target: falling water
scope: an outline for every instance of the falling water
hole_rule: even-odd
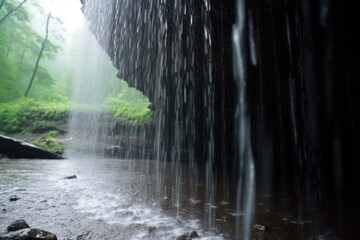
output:
[[[244,31],[246,16],[244,0],[237,0],[237,21],[233,29],[234,66],[235,72],[235,77],[238,83],[239,100],[238,107],[239,145],[239,162],[240,160],[239,169],[240,175],[238,184],[237,207],[238,212],[243,211],[243,223],[242,236],[244,240],[251,240],[251,230],[254,212],[255,192],[255,169],[250,142],[250,121],[247,108],[246,91],[246,70],[244,58],[245,54],[243,53],[244,47]],[[240,237],[239,229],[237,229],[237,239]],[[251,60],[254,64],[257,61]],[[239,219],[237,225],[239,228]],[[254,59],[253,53],[251,58]]]
[[[343,77],[347,71],[341,53],[342,46],[341,32],[336,24],[342,25],[342,16],[338,16],[331,1],[306,1],[302,3],[282,0],[275,3],[240,0],[236,1],[194,0],[183,1],[159,0],[148,1],[136,0],[109,0],[103,1],[85,0],[83,9],[92,31],[118,71],[117,75],[148,96],[155,114],[153,131],[148,138],[154,145],[153,153],[145,164],[155,163],[155,187],[148,190],[149,197],[165,208],[173,208],[177,217],[201,217],[206,228],[216,231],[228,218],[235,222],[235,238],[247,240],[252,238],[252,225],[256,220],[281,225],[286,221],[294,236],[299,232],[302,238],[315,236],[328,228],[320,221],[328,215],[344,217],[341,209],[338,215],[328,214],[330,205],[322,208],[328,197],[330,202],[342,202],[342,198],[337,196],[343,187],[341,166],[346,166],[345,171],[352,173],[351,166],[358,170],[358,160],[353,156],[354,164],[344,164],[340,158],[352,155],[343,149],[346,144],[355,153],[353,139],[357,139],[355,134],[339,125],[350,122],[337,116],[343,112],[340,106],[344,106],[351,120],[353,104],[357,105],[349,83],[342,83]],[[345,88],[354,99],[344,100],[346,96],[335,91],[338,84],[345,93]],[[333,97],[341,98],[339,105],[333,106]],[[359,181],[354,177],[349,177],[348,183]],[[335,30],[338,34],[336,40],[331,40]],[[332,148],[333,157],[326,148]],[[332,181],[336,183],[336,190],[331,185]],[[337,71],[333,73],[329,70],[336,67]],[[340,134],[341,130],[345,131],[345,137]],[[333,180],[334,175],[340,180]]]
[[[119,70],[118,75],[128,81],[129,85],[141,90],[150,98],[155,109],[156,134],[154,139],[155,145],[155,156],[157,164],[157,187],[153,194],[161,201],[165,199],[171,199],[173,205],[177,207],[177,214],[179,218],[182,205],[189,200],[182,197],[185,192],[191,192],[191,201],[195,204],[202,201],[206,202],[207,224],[209,228],[214,227],[216,206],[215,199],[216,191],[215,154],[214,95],[212,41],[212,25],[210,19],[212,8],[210,1],[141,1],[123,0],[121,1],[103,1],[99,7],[97,1],[86,1],[84,11],[86,16],[90,19],[92,30],[112,58],[115,65]],[[198,192],[199,184],[204,184],[205,194],[200,196]],[[184,176],[189,179],[189,186],[184,185]],[[196,82],[197,78],[204,79],[204,83]],[[196,128],[201,121],[203,129]],[[185,171],[184,162],[188,165]],[[201,105],[195,104],[200,101]]]
[[[106,123],[108,120],[103,112],[102,104],[107,94],[107,84],[113,72],[112,65],[108,56],[101,48],[95,38],[86,27],[78,29],[77,50],[77,58],[75,64],[76,68],[72,95],[72,110],[69,123],[70,140],[68,146],[67,155],[71,157],[92,156],[104,156],[104,147],[100,145],[105,145],[108,125]]]

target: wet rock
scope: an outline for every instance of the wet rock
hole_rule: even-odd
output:
[[[184,234],[176,238],[176,240],[187,240],[191,238],[188,238],[187,234]]]
[[[16,231],[28,228],[30,228],[30,227],[26,222],[26,221],[22,219],[18,219],[20,220],[17,220],[11,223],[7,228],[8,231]]]
[[[20,199],[17,195],[12,195],[11,197],[10,195],[9,201],[11,202],[16,201]]]
[[[200,237],[196,231],[192,231],[190,234],[190,238],[192,239],[196,238],[200,238]]]
[[[148,232],[151,233],[153,233],[156,229],[156,227],[154,226],[149,226],[148,228]]]
[[[253,227],[252,231],[252,235],[253,239],[260,240],[265,240],[266,238],[265,233],[266,227],[264,225],[258,224],[254,224]]]
[[[88,231],[84,233],[78,236],[77,236],[76,240],[87,240],[92,238],[92,232],[90,231]]]
[[[1,155],[5,155],[10,159],[16,158],[37,159],[63,159],[62,157],[55,154],[47,151],[36,146],[20,140],[1,135],[0,136],[0,147],[1,145],[0,153]]]
[[[262,225],[258,224],[254,224],[253,227],[255,230],[264,231],[266,230],[266,227]]]
[[[175,240],[189,240],[197,238],[199,238],[201,237],[197,234],[198,233],[194,231],[190,233],[186,233],[176,238],[178,239]]]
[[[17,231],[0,234],[0,240],[57,240],[57,238],[55,234],[43,230],[37,229],[33,229],[27,228],[25,229],[19,230]]]
[[[70,175],[72,176],[68,176],[63,179],[76,179],[78,177],[75,175]]]

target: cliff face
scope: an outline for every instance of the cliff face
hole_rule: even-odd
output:
[[[360,66],[360,61],[356,56],[359,52],[358,37],[352,37],[356,13],[349,5],[335,1],[248,1],[248,33],[249,39],[248,50],[248,100],[252,124],[252,144],[256,162],[258,192],[279,192],[284,195],[295,196],[300,206],[312,206],[314,210],[310,213],[299,210],[303,217],[309,216],[325,224],[333,224],[350,239],[355,236],[359,236],[359,232],[349,227],[354,220],[351,216],[359,214],[359,156],[359,118],[360,108],[358,80],[360,76],[356,66]],[[256,55],[256,64],[251,64],[252,55]],[[256,46],[255,52],[251,52],[252,43]]]
[[[358,82],[359,76],[359,37],[353,34],[356,12],[349,4],[323,0],[314,1],[280,0],[276,1],[246,1],[246,19],[244,35],[245,64],[247,80],[247,100],[251,123],[251,134],[253,154],[255,158],[258,196],[271,192],[296,198],[300,205],[306,203],[313,207],[317,220],[339,227],[338,231],[352,236],[356,230],[347,228],[345,223],[359,221],[351,216],[359,214],[360,165],[359,142],[360,103]],[[91,0],[85,0],[84,11],[96,36],[119,70],[119,77],[127,80],[129,84],[144,92],[153,103],[157,113],[159,157],[165,160],[181,159],[181,153],[186,152],[188,158],[200,163],[210,160],[217,176],[230,179],[237,174],[237,134],[236,117],[237,93],[232,67],[232,25],[235,20],[235,1],[223,0],[155,1],[115,0],[102,1],[94,8]],[[333,211],[334,206],[340,206],[340,211]],[[330,224],[327,217],[333,217]],[[357,214],[348,214],[351,210]],[[298,214],[304,215],[300,209]]]
[[[89,0],[84,2],[84,12],[90,22],[90,27],[119,70],[118,77],[127,80],[129,85],[138,89],[149,97],[156,111],[157,122],[160,124],[157,138],[160,143],[160,158],[166,160],[182,158],[180,152],[185,153],[197,162],[205,162],[208,158],[215,159],[233,159],[232,154],[233,130],[236,101],[236,84],[233,78],[232,63],[231,31],[234,20],[234,3],[230,1],[136,1],[130,0],[93,2]]]

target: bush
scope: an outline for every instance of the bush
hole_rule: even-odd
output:
[[[43,149],[56,154],[61,155],[63,154],[65,150],[65,143],[57,139],[59,132],[57,131],[51,131],[49,132],[39,140],[34,141],[33,144]]]
[[[38,101],[33,99],[27,98],[22,98],[12,102],[4,103],[0,104],[0,131],[5,133],[9,133],[34,132],[41,131],[45,132],[56,128],[59,123],[64,121],[68,118],[70,109],[68,102],[50,102]]]
[[[132,95],[136,94],[140,96],[127,96],[130,95],[128,93],[125,97],[121,92],[120,94],[114,97],[108,97],[104,103],[106,110],[113,114],[117,118],[123,118],[138,122],[151,118],[153,115],[153,111],[148,107],[150,103],[149,103],[148,99],[138,93],[132,93]]]

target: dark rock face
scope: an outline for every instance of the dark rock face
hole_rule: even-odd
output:
[[[156,124],[161,122],[161,126],[157,127],[157,138],[160,149],[157,157],[165,161],[176,158],[181,158],[182,153],[187,152],[190,158],[202,164],[207,159],[226,159],[232,162],[234,132],[233,128],[236,102],[235,97],[235,83],[232,72],[231,31],[234,20],[234,5],[232,1],[219,0],[193,1],[180,1],[176,6],[173,1],[167,1],[164,5],[163,1],[115,0],[100,4],[93,4],[94,0],[86,0],[83,11],[91,23],[90,27],[119,70],[119,77],[128,81],[129,85],[138,89],[148,96],[156,113]],[[105,19],[99,13],[108,14]],[[210,11],[209,5],[217,11]],[[222,160],[216,162],[221,165]]]
[[[8,158],[16,158],[37,159],[62,159],[62,157],[44,150],[36,146],[17,139],[15,139],[0,135],[0,155],[4,155]]]
[[[340,232],[344,239],[351,239],[360,235],[359,231],[348,227],[358,220],[353,216],[359,215],[360,190],[360,180],[357,176],[360,169],[359,128],[357,123],[360,119],[359,78],[359,72],[356,66],[360,66],[358,37],[352,37],[356,12],[348,4],[335,1],[303,1],[281,0],[279,1],[246,1],[248,5],[247,25],[249,26],[244,35],[248,42],[246,47],[247,63],[248,102],[252,126],[252,146],[256,163],[257,187],[258,196],[271,191],[296,200],[297,204],[313,208],[312,214],[301,209],[298,214],[312,219],[320,228],[326,225],[332,225],[334,230]],[[256,45],[255,52],[251,53],[251,43]],[[256,65],[252,63],[251,56],[255,53]]]

